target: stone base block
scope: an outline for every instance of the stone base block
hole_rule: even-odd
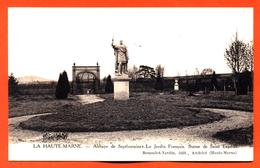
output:
[[[119,77],[115,77],[114,80],[114,100],[128,100],[129,98],[129,80],[131,80],[127,77],[125,78]]]

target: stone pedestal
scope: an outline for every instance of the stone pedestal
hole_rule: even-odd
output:
[[[126,76],[125,74],[123,75],[115,75],[115,77],[113,81],[114,81],[114,100],[128,100],[129,98],[129,83],[130,79],[127,74]]]

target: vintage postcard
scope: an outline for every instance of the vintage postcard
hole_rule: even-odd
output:
[[[253,7],[223,8],[56,8],[8,7],[8,152],[8,161],[253,161],[254,152],[253,137],[253,91],[254,58]]]

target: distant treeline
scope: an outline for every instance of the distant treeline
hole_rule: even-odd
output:
[[[250,71],[245,73],[241,73],[234,77],[234,74],[228,73],[230,74],[224,74],[202,75],[183,76],[171,77],[162,77],[162,87],[161,91],[174,91],[174,81],[178,79],[179,91],[187,91],[194,92],[201,91],[205,92],[214,91],[236,91],[236,87],[239,92],[248,91],[253,91],[253,82],[252,77],[253,75]],[[18,89],[20,94],[54,94],[56,88],[57,82],[43,82],[45,83],[29,84],[18,84]],[[159,90],[156,87],[156,78],[138,78],[138,79],[130,81],[130,92],[154,92]],[[105,81],[101,81],[100,89],[95,92],[97,93],[105,93],[105,88],[106,84]]]
[[[186,76],[180,77],[178,78],[180,90],[185,91],[194,91],[194,92],[198,91],[202,91],[206,92],[211,91],[236,91],[240,93],[238,94],[246,94],[245,92],[254,90],[253,89],[253,73],[248,71],[245,72],[237,74],[218,74],[206,75]]]
[[[18,87],[19,94],[24,94],[28,95],[35,94],[54,94],[56,89],[57,82],[46,82],[42,83],[38,82],[40,83],[34,83],[22,84],[18,84],[17,89]]]

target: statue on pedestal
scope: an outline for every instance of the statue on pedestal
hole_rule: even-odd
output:
[[[124,45],[122,40],[120,40],[120,44],[119,45],[115,45],[114,43],[114,39],[112,39],[112,46],[114,50],[115,60],[115,73],[119,75],[126,74],[127,74],[128,71],[127,70],[128,58],[129,60],[128,54],[127,47]]]

